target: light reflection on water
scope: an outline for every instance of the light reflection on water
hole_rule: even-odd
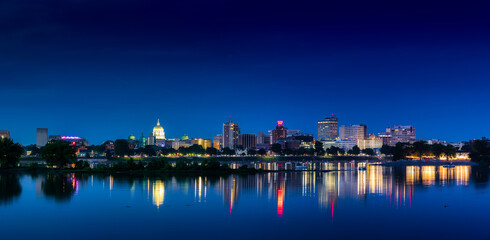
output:
[[[357,227],[387,225],[399,231],[410,231],[402,225],[389,225],[397,221],[409,221],[411,226],[420,222],[426,225],[430,219],[419,219],[421,213],[429,215],[436,222],[445,222],[450,215],[460,228],[472,219],[468,216],[478,215],[474,222],[478,222],[487,215],[479,216],[480,212],[466,209],[479,205],[467,202],[473,199],[488,200],[488,169],[482,172],[469,166],[457,166],[450,168],[434,166],[385,167],[366,163],[366,170],[359,170],[351,163],[321,163],[323,169],[341,169],[341,171],[298,171],[268,172],[249,175],[176,175],[154,176],[64,174],[15,175],[11,174],[0,174],[0,211],[5,220],[14,216],[36,217],[31,212],[22,210],[33,208],[49,211],[53,218],[64,218],[63,209],[68,209],[70,214],[82,215],[93,210],[101,215],[100,220],[91,216],[79,225],[94,221],[102,225],[115,220],[121,227],[130,229],[136,223],[130,219],[136,218],[155,229],[161,228],[163,220],[169,228],[178,228],[180,224],[195,218],[200,220],[199,224],[212,228],[215,220],[228,228],[233,228],[231,224],[251,223],[264,224],[288,224],[288,231],[302,233],[294,226],[305,224],[332,224],[330,232],[341,229],[347,232],[355,221]],[[449,201],[448,216],[440,210]],[[363,236],[352,232],[351,238]],[[488,209],[487,205],[479,204],[480,208]],[[10,228],[20,223],[12,221]],[[444,232],[438,232],[446,237],[452,237]],[[53,211],[53,204],[60,207]],[[203,216],[211,219],[207,223]],[[368,219],[377,219],[371,223]],[[241,220],[234,220],[238,215]],[[289,234],[280,235],[287,238]],[[35,231],[43,231],[43,227]],[[376,215],[390,217],[383,218]],[[253,237],[244,233],[246,237]],[[152,222],[146,221],[148,217]]]

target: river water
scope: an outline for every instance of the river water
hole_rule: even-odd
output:
[[[254,239],[486,239],[490,239],[490,232],[487,227],[490,219],[490,189],[487,169],[468,166],[457,166],[450,168],[439,166],[422,166],[388,167],[369,165],[366,170],[351,169],[342,167],[342,171],[267,172],[249,175],[179,175],[147,176],[71,174],[0,174],[0,239]]]

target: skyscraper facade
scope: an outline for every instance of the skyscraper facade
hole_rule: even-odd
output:
[[[278,121],[275,129],[271,130],[271,144],[273,144],[277,141],[281,139],[283,139],[287,137],[287,128],[284,127],[283,123],[284,122],[280,120]]]
[[[367,135],[367,126],[365,125],[353,125],[349,126],[341,126],[340,129],[340,138],[343,140],[351,140],[356,141],[359,139],[366,139]]]
[[[246,149],[255,148],[256,144],[256,135],[254,134],[240,134],[239,139],[239,145],[241,145]]]
[[[38,148],[43,147],[47,144],[48,140],[48,129],[46,128],[37,128],[36,143],[36,145]]]
[[[397,142],[406,143],[411,143],[415,142],[416,138],[416,134],[415,130],[416,129],[411,126],[412,125],[404,126],[395,125],[394,128],[387,128],[386,131],[386,135],[389,136],[389,140],[388,145],[393,146],[395,146]]]
[[[225,148],[227,147],[231,149],[235,149],[235,148],[238,144],[238,140],[240,132],[238,124],[231,120],[223,124],[223,142],[222,147]]]
[[[331,116],[317,122],[318,134],[318,140],[331,140],[339,138],[338,120],[335,116]]]
[[[213,147],[218,150],[222,149],[223,137],[224,136],[220,134],[213,137]]]

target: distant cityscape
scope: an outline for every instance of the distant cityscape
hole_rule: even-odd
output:
[[[211,139],[199,138],[190,138],[186,135],[179,138],[167,138],[159,119],[147,137],[143,132],[138,138],[131,133],[126,140],[130,150],[152,147],[156,150],[163,149],[171,149],[178,150],[182,148],[188,148],[194,145],[198,145],[205,149],[213,148],[218,151],[231,150],[237,155],[247,155],[250,151],[255,152],[259,150],[266,151],[272,154],[273,146],[279,147],[283,150],[293,151],[313,149],[320,143],[324,150],[332,148],[337,148],[346,153],[356,147],[360,150],[373,149],[374,153],[380,154],[380,149],[384,146],[394,146],[398,143],[407,143],[411,144],[417,141],[415,128],[410,125],[396,125],[386,128],[385,132],[375,134],[368,132],[367,125],[363,124],[353,125],[339,125],[339,119],[333,115],[317,121],[317,138],[315,139],[313,134],[287,128],[284,121],[279,120],[274,128],[267,132],[251,133],[242,133],[238,122],[230,121],[223,123],[222,132]],[[42,148],[49,142],[55,140],[61,140],[69,142],[76,150],[78,156],[87,156],[94,153],[88,140],[80,136],[48,135],[48,128],[37,128],[35,148]],[[437,144],[452,145],[460,151],[464,142],[447,142],[436,139],[427,140],[427,144]],[[103,145],[106,152],[114,151],[115,140],[106,140]],[[3,129],[0,133],[0,138],[10,138],[10,131]],[[468,159],[467,154],[456,154],[455,159]],[[30,145],[26,147],[26,155],[29,155],[34,146]]]

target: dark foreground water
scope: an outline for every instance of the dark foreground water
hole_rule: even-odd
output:
[[[369,166],[366,171],[312,172],[279,172],[250,175],[238,175],[141,177],[76,174],[26,175],[0,174],[0,239],[330,239],[490,239],[490,188],[488,184],[488,172],[467,166],[448,168],[431,166],[415,167],[392,167]]]

